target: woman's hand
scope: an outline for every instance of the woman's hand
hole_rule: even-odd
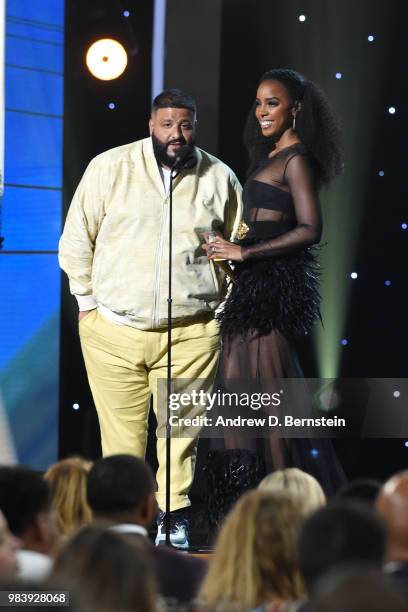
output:
[[[242,250],[240,246],[231,242],[227,241],[220,236],[217,235],[214,241],[206,244],[202,245],[207,254],[208,259],[213,260],[222,259],[236,261],[243,261]]]

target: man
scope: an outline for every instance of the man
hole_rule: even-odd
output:
[[[112,529],[131,538],[145,541],[147,555],[150,556],[156,576],[160,594],[167,599],[175,600],[179,603],[190,601],[196,596],[206,569],[206,562],[166,547],[154,547],[148,539],[148,529],[156,517],[157,506],[154,476],[149,466],[141,459],[128,455],[114,455],[95,462],[88,475],[87,492],[88,503],[92,510],[95,520],[101,520],[112,524]]]
[[[71,291],[78,299],[81,344],[89,381],[99,418],[103,454],[128,453],[141,457],[145,454],[149,400],[152,392],[157,415],[157,380],[167,377],[167,325],[169,189],[171,167],[182,145],[194,145],[196,118],[196,102],[181,90],[167,90],[155,98],[149,123],[150,137],[104,152],[91,161],[73,199],[60,243],[60,264],[69,276]],[[241,215],[241,186],[227,165],[195,146],[196,166],[181,172],[174,182],[172,289],[172,378],[204,379],[203,391],[210,387],[215,371],[219,349],[218,327],[212,315],[220,301],[223,273],[209,261],[203,248],[205,230],[213,229],[228,237],[235,231]],[[171,512],[180,511],[190,505],[188,494],[193,478],[197,440],[185,437],[171,439]],[[165,509],[165,436],[157,439],[158,468],[157,477],[159,507]],[[174,544],[186,547],[186,524],[178,520],[180,512],[172,517],[178,522],[171,539]],[[163,530],[159,528],[159,540],[164,538]]]
[[[51,569],[52,563],[52,556],[55,552],[58,536],[58,531],[55,513],[51,506],[51,494],[47,483],[40,474],[23,467],[2,467],[0,469],[0,508],[9,526],[10,531],[21,540],[22,548],[17,551],[17,557],[19,569],[18,574],[20,578],[29,580],[40,581],[47,577]]]
[[[375,515],[370,507],[357,502],[345,501],[335,501],[311,515],[305,522],[300,532],[298,556],[300,569],[309,595],[313,598],[319,581],[325,573],[339,566],[354,565],[358,564],[379,569],[381,568],[385,552],[385,530],[383,524]],[[305,605],[299,609],[305,612],[309,610],[309,604]]]
[[[403,471],[390,478],[382,487],[376,501],[376,506],[377,510],[385,521],[387,532],[387,547],[385,571],[396,579],[406,595],[408,594],[408,471]]]

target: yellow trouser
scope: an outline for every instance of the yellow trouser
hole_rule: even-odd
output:
[[[113,324],[94,310],[79,322],[80,339],[88,377],[98,415],[101,433],[103,456],[124,453],[144,457],[146,448],[149,403],[152,392],[154,409],[157,416],[157,379],[167,378],[167,331],[160,330],[142,331],[132,327]],[[219,351],[219,336],[217,322],[212,321],[191,323],[172,328],[172,378],[206,379],[202,389],[208,390],[214,377]],[[197,442],[195,438],[171,438],[171,511],[190,505],[188,494],[194,475]],[[157,441],[158,470],[157,475],[158,490],[157,497],[160,508],[165,509],[165,486],[166,440],[161,436]]]

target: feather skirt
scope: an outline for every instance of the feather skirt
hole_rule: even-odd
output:
[[[223,309],[217,316],[223,337],[255,331],[262,335],[267,335],[274,329],[278,329],[285,337],[291,340],[300,339],[310,332],[317,319],[321,321],[320,308],[321,297],[319,291],[320,266],[316,254],[317,248],[313,247],[297,253],[258,260],[248,260],[238,264],[235,269],[235,281]]]

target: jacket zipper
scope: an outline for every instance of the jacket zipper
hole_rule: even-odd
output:
[[[163,255],[163,248],[166,235],[166,228],[168,224],[168,196],[164,201],[164,208],[159,233],[159,240],[156,260],[155,269],[155,287],[154,300],[153,323],[153,328],[159,327],[160,321],[160,294],[161,272],[161,267]]]

